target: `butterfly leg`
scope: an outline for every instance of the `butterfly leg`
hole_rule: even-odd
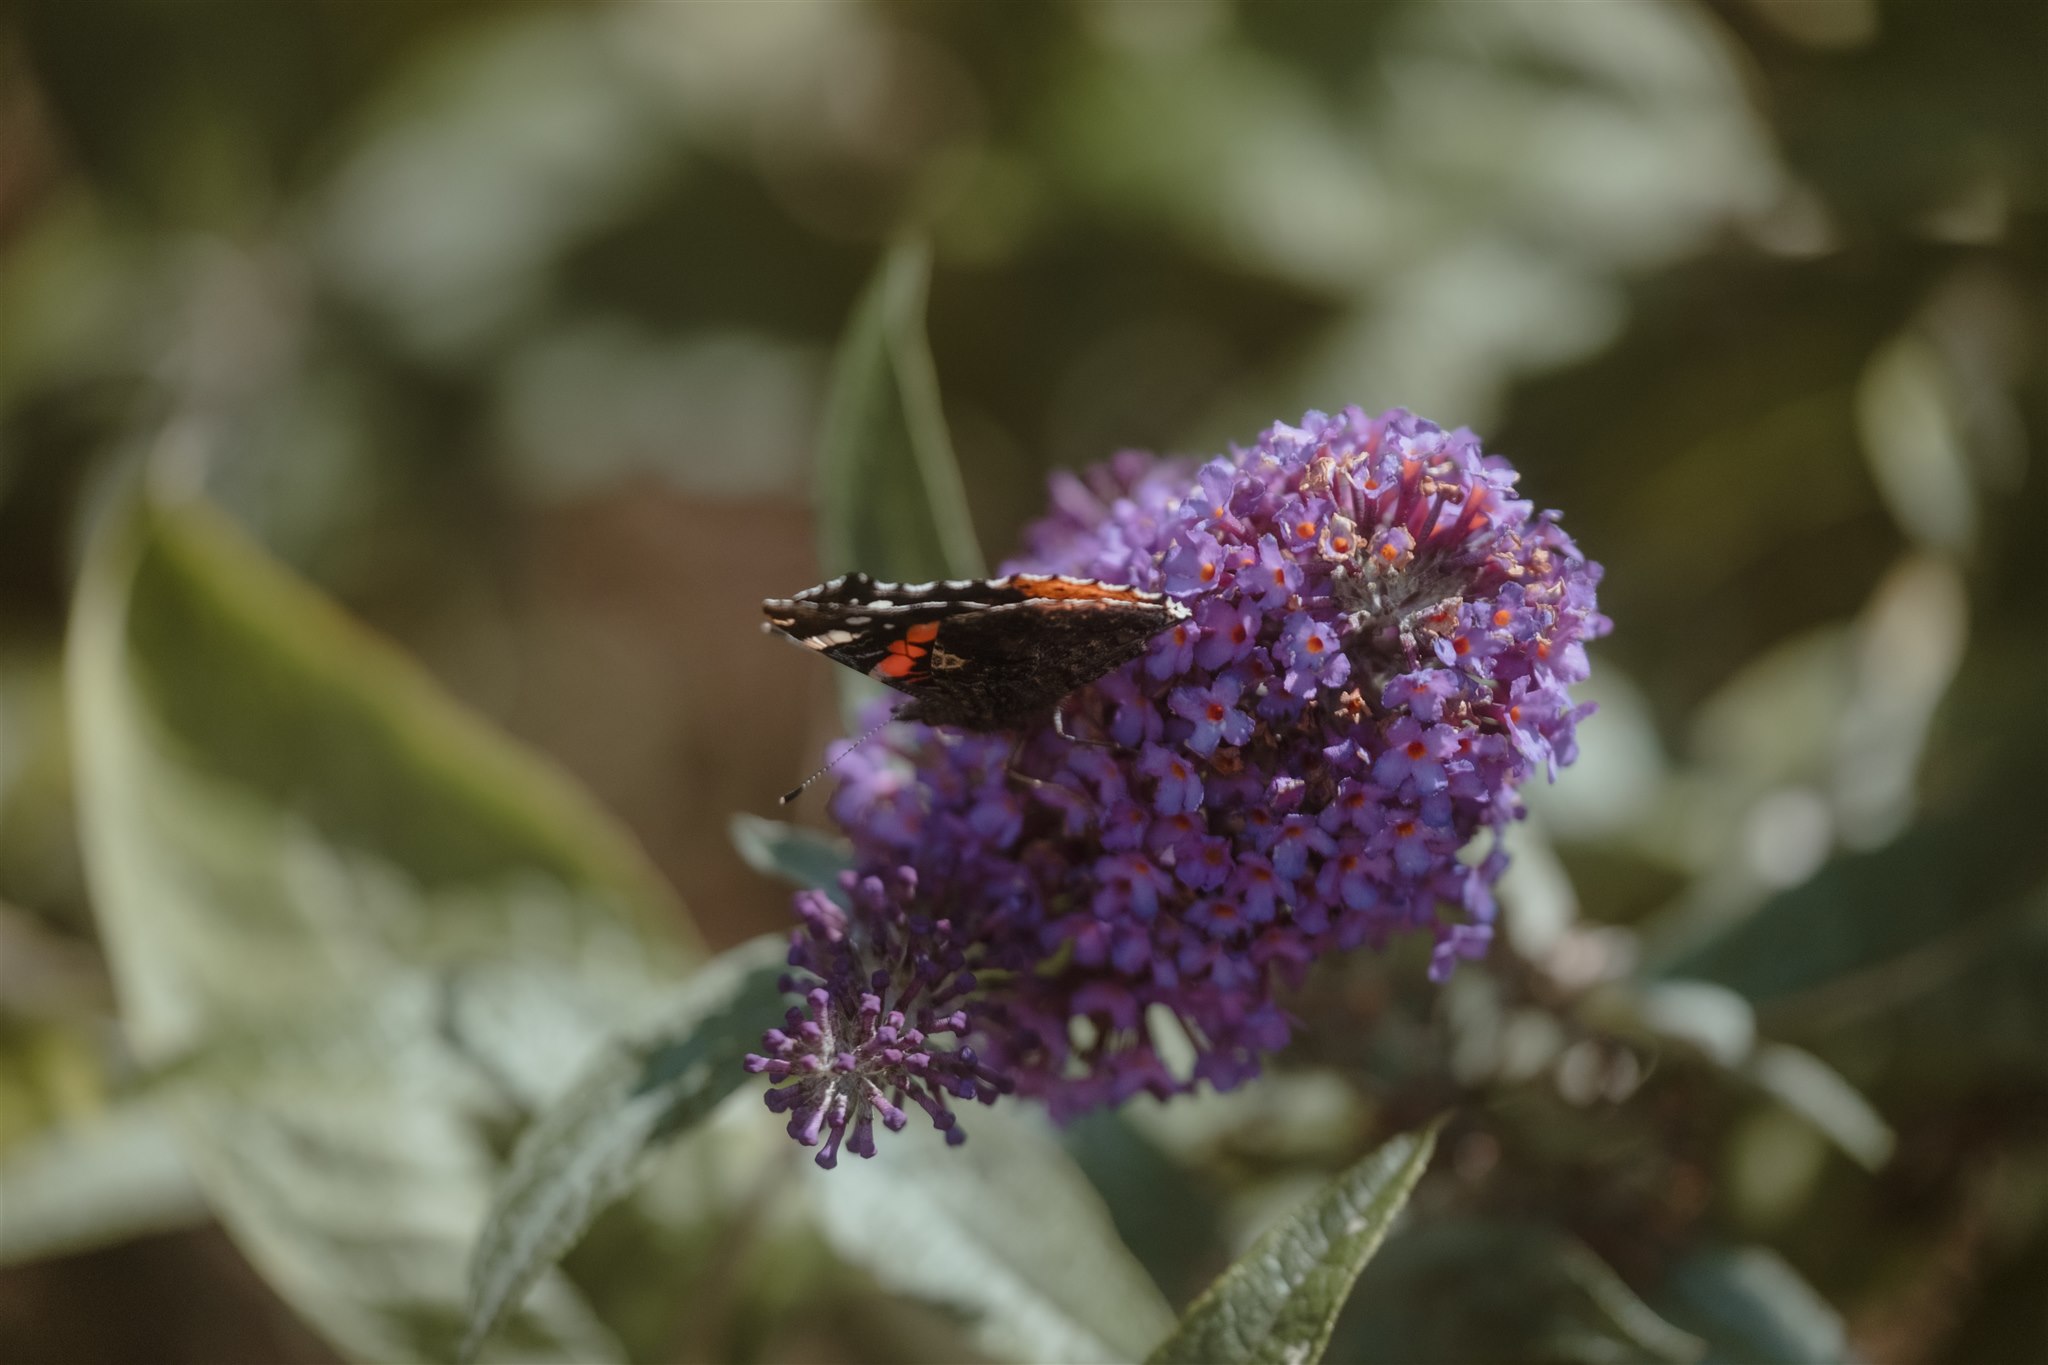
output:
[[[1029,736],[1029,731],[1019,731],[1015,737],[1005,764],[1007,774],[1023,785],[1040,789],[1055,789],[1057,784],[1025,773],[1018,764]]]
[[[1090,739],[1070,733],[1066,727],[1063,705],[1055,705],[1052,715],[1052,722],[1055,733],[1068,743],[1115,749],[1121,747],[1107,740]]]
[[[1062,821],[1071,820],[1076,804],[1085,805],[1090,801],[1086,794],[1069,785],[1029,775],[1012,766],[1007,773],[1025,791],[1037,797],[1038,803],[1056,813]]]
[[[1037,777],[1023,771],[1018,764],[1035,731],[1028,728],[1018,733],[1013,744],[1007,766],[1007,773],[1020,784],[1043,793],[1047,803],[1062,811],[1066,810],[1078,799],[1086,799],[1073,785]],[[1054,729],[1069,743],[1080,745],[1116,747],[1069,734],[1060,725],[1056,710],[1054,716]]]

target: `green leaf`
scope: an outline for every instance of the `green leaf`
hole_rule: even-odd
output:
[[[1768,1248],[1711,1248],[1691,1252],[1672,1267],[1658,1301],[1670,1317],[1704,1336],[1710,1344],[1708,1363],[1770,1362],[1774,1365],[1831,1365],[1848,1357],[1848,1343],[1841,1316],[1789,1265]]]
[[[1420,1131],[1395,1137],[1359,1161],[1265,1235],[1206,1290],[1148,1359],[1156,1364],[1227,1365],[1231,1362],[1280,1362],[1307,1365],[1320,1359],[1355,1280],[1381,1243],[1429,1161],[1443,1118]]]
[[[1119,1236],[1170,1300],[1192,1296],[1205,1284],[1214,1265],[1213,1251],[1220,1243],[1220,1215],[1216,1192],[1192,1167],[1159,1147],[1121,1110],[1098,1110],[1063,1125],[1060,1139],[1104,1201]]]
[[[1811,1053],[1785,1044],[1769,1043],[1759,1047],[1744,1067],[1744,1074],[1836,1144],[1839,1149],[1866,1169],[1876,1171],[1888,1162],[1895,1146],[1895,1134],[1870,1101],[1835,1069]]]
[[[1880,847],[1836,856],[1809,879],[1774,896],[1741,920],[1709,927],[1650,961],[1657,975],[1715,980],[1741,993],[1767,1011],[1846,1016],[1894,1005],[1901,982],[1920,984],[1932,969],[1967,961],[1974,948],[1999,934],[2008,909],[2027,896],[2039,873],[2033,863],[2010,852],[2035,846],[2038,823],[2027,800],[2014,798],[2036,774],[2045,747],[2025,718],[2016,724],[1998,770],[1970,784],[1967,796]]]
[[[857,305],[837,351],[823,423],[818,472],[821,558],[829,573],[859,571],[894,582],[981,576],[985,572],[940,403],[936,375],[923,328],[931,255],[923,243],[905,242],[889,251]]]
[[[644,1158],[699,1123],[746,1078],[740,1061],[782,1013],[778,979],[786,969],[786,943],[777,935],[752,941],[721,956],[686,983],[678,1012],[658,1030],[607,1045],[565,1096],[529,1127],[513,1153],[510,1169],[497,1192],[470,1264],[470,1320],[460,1357],[469,1360],[522,1295],[569,1250],[600,1213],[630,1188]]]
[[[852,865],[851,851],[846,842],[797,825],[739,813],[730,821],[730,835],[737,851],[749,866],[766,875],[777,877],[798,887],[823,889],[837,893],[839,873]]]
[[[1172,1325],[1172,1313],[1146,1273],[1118,1239],[1106,1208],[1042,1118],[1034,1113],[978,1109],[962,1118],[970,1137],[962,1147],[947,1149],[934,1131],[918,1125],[888,1143],[873,1161],[847,1161],[831,1172],[806,1167],[826,1235],[842,1256],[892,1290],[968,1314],[977,1346],[995,1357],[1021,1361],[1093,1362],[1135,1360]]]
[[[139,1101],[121,1103],[88,1123],[47,1129],[9,1148],[0,1163],[0,1266],[78,1251],[204,1222],[207,1206],[178,1149],[171,1127],[158,1107]]]
[[[286,1300],[346,1354],[365,1359],[443,1359],[453,1354],[464,1320],[466,1254],[497,1178],[496,1138],[509,1116],[555,1092],[600,1039],[655,1000],[661,983],[694,954],[681,913],[640,853],[572,785],[455,707],[423,674],[276,566],[205,508],[141,503],[110,518],[93,544],[78,595],[67,664],[82,833],[90,887],[128,1035],[143,1063],[164,1073],[162,1099],[194,1177],[249,1259]],[[555,1276],[497,1340],[507,1355],[611,1359],[618,1347],[565,1280]]]
[[[1936,952],[1909,955],[1876,973],[1835,983],[1806,1020],[1843,1019],[1847,1025],[1823,1037],[1837,1048],[1852,1045],[1884,1060],[1884,1080],[1893,1097],[1909,1096],[1914,1107],[1962,1104],[1986,1086],[2037,1090],[2048,1077],[2048,1051],[2039,1042],[2048,1032],[2048,994],[2038,987],[2048,976],[2048,882],[2044,882],[2030,897],[1995,913],[1990,932],[1940,944]],[[1849,989],[1860,984],[1882,1000],[1876,1007]]]
[[[1617,1365],[1621,1362],[1684,1365],[1700,1358],[1705,1343],[1658,1317],[1602,1259],[1562,1229],[1529,1222],[1464,1216],[1408,1227],[1390,1238],[1344,1314],[1336,1346],[1343,1359],[1401,1365],[1418,1360],[1540,1360],[1562,1365]]]

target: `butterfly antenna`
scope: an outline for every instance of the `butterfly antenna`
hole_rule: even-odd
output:
[[[795,801],[803,791],[838,765],[844,758],[876,736],[896,718],[892,716],[886,717],[799,784],[779,798],[779,805],[788,805]]]

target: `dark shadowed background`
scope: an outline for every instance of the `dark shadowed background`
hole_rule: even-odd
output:
[[[786,924],[788,894],[733,851],[732,813],[767,814],[837,731],[830,671],[757,634],[758,601],[818,579],[812,467],[833,344],[888,242],[914,232],[932,245],[929,342],[976,529],[994,561],[1041,508],[1045,474],[1131,446],[1208,453],[1309,408],[1401,406],[1479,431],[1600,562],[1615,634],[1596,649],[1582,762],[1532,800],[1499,951],[1439,991],[1404,957],[1333,966],[1296,1003],[1303,1042],[1251,1090],[1084,1124],[1067,1136],[1134,1253],[1177,1306],[1274,1214],[1380,1134],[1459,1103],[1417,1219],[1361,1282],[1333,1359],[1693,1359],[1634,1314],[1656,1311],[1727,1360],[1991,1361],[2048,1358],[2048,593],[2043,587],[2044,298],[2048,291],[2048,7],[1999,1],[1725,0],[1715,3],[1282,2],[393,4],[372,0],[23,0],[0,13],[0,1360],[194,1362],[375,1357],[246,1204],[222,1211],[199,1141],[155,1112],[131,975],[103,965],[109,921],[76,831],[98,726],[64,652],[93,526],[136,474],[212,503],[269,555],[398,646],[471,710],[563,768],[630,832],[713,948]],[[709,1224],[660,1205],[569,1269],[634,1358],[865,1361],[956,1358],[959,1324],[877,1287],[751,1196],[746,1174]],[[255,748],[314,809],[353,769],[242,718],[266,685],[212,674],[209,636],[166,613],[149,686],[219,693],[202,728]],[[370,1180],[298,1216],[331,1230],[386,1195]],[[749,1093],[738,1143],[782,1143]],[[247,621],[289,620],[299,599],[262,599]],[[417,840],[455,839],[422,808]]]

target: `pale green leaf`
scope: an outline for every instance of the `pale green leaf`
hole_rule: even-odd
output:
[[[1870,1101],[1836,1070],[1810,1052],[1784,1044],[1769,1043],[1758,1048],[1745,1067],[1745,1073],[1762,1088],[1833,1141],[1838,1148],[1868,1170],[1877,1170],[1887,1163],[1895,1146],[1895,1134]]]
[[[606,1045],[561,1100],[544,1113],[521,1137],[470,1264],[470,1318],[461,1358],[471,1358],[527,1290],[572,1247],[599,1214],[629,1189],[646,1156],[696,1125],[747,1078],[740,1062],[781,1013],[778,979],[785,971],[786,944],[780,937],[766,937],[725,953],[685,984],[672,1016],[657,1030]]]
[[[427,1360],[452,1356],[464,1322],[465,1258],[500,1168],[492,1137],[509,1113],[550,1093],[604,1034],[646,1007],[670,972],[695,956],[685,921],[643,855],[566,780],[459,710],[416,668],[346,619],[202,507],[140,503],[111,517],[94,541],[75,607],[67,668],[86,868],[128,1035],[142,1061],[162,1073],[163,1101],[194,1177],[254,1267],[342,1351],[357,1358]],[[553,1276],[493,1344],[501,1358],[610,1358],[618,1347],[566,1282]]]
[[[0,1266],[74,1252],[204,1222],[207,1206],[186,1165],[166,1116],[154,1104],[123,1103],[90,1121],[50,1128],[8,1148],[0,1167]]]
[[[1386,1235],[1428,1163],[1443,1119],[1417,1132],[1396,1136],[1351,1167],[1304,1205],[1267,1232],[1192,1304],[1176,1329],[1148,1358],[1157,1365],[1186,1361],[1196,1365],[1260,1362],[1308,1365],[1320,1359],[1351,1287]]]
[[[964,1113],[967,1143],[947,1150],[933,1131],[919,1125],[888,1141],[874,1160],[843,1160],[835,1171],[812,1171],[811,1187],[828,1238],[843,1257],[895,1291],[966,1314],[978,1348],[1002,1359],[1070,1364],[1136,1360],[1172,1325],[1172,1314],[1145,1271],[1119,1241],[1101,1200],[1039,1114],[1001,1108]]]

